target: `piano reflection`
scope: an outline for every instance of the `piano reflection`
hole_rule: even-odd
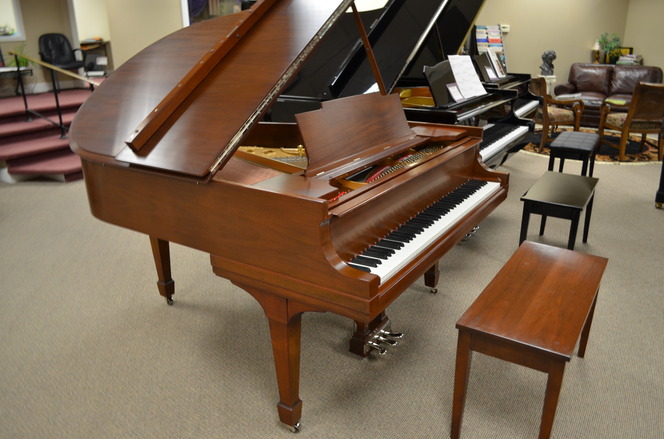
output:
[[[381,352],[394,336],[385,309],[422,275],[430,288],[436,287],[438,260],[507,197],[508,175],[488,168],[479,159],[480,128],[407,121],[398,96],[371,93],[325,101],[320,108],[295,115],[295,122],[263,122],[265,115],[330,29],[353,6],[353,1],[259,0],[250,9],[184,28],[149,46],[114,72],[81,107],[70,129],[71,148],[81,157],[91,212],[100,220],[149,235],[157,271],[159,292],[172,305],[175,288],[170,273],[170,241],[209,253],[213,271],[252,295],[264,310],[270,329],[280,400],[277,407],[280,420],[295,431],[299,428],[302,408],[299,392],[301,315],[305,312],[332,312],[357,322],[350,343],[351,351],[364,357],[374,350]],[[298,161],[279,161],[254,152],[268,147],[298,151]]]

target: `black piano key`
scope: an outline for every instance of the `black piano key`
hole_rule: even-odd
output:
[[[350,265],[359,270],[367,272],[371,272],[370,268],[362,265],[353,264],[351,261]]]
[[[435,202],[408,220],[371,246],[363,251],[361,255],[356,256],[350,263],[357,262],[355,266],[364,271],[371,271],[367,266],[376,267],[381,263],[377,258],[385,260],[394,254],[394,250],[402,248],[405,242],[409,242],[418,234],[441,218],[448,214],[453,209],[480,189],[487,182],[476,180],[469,180]],[[384,251],[391,250],[390,254]]]
[[[350,261],[351,262],[356,263],[362,265],[372,267],[376,267],[380,265],[380,261],[375,259],[361,256],[357,256]]]
[[[364,256],[368,256],[377,258],[382,259],[386,259],[393,254],[394,254],[394,250],[386,249],[378,247],[371,247],[363,252],[362,255]]]
[[[404,246],[403,242],[399,242],[392,240],[386,239],[382,239],[377,242],[373,246],[379,247],[397,250],[398,249],[402,248]]]
[[[405,235],[401,233],[396,232],[392,232],[385,237],[386,238],[392,240],[403,242],[409,242],[413,239],[413,235]]]

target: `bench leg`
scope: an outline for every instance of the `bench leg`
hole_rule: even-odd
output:
[[[586,176],[588,168],[588,157],[586,156],[585,155],[582,159],[582,167],[581,174],[582,176]]]
[[[581,359],[585,356],[585,352],[588,340],[594,314],[595,307],[597,300],[598,292],[595,296],[581,334],[578,351],[578,355]]]
[[[554,362],[549,370],[546,390],[539,435],[539,439],[549,439],[551,434],[552,429],[562,383],[564,373],[565,363],[563,362]]]
[[[574,250],[579,221],[581,212],[579,210],[575,210],[572,214],[569,238],[567,248],[570,250]]]
[[[583,243],[586,243],[587,241],[591,216],[594,197],[594,192],[586,208],[584,226],[583,239]]]
[[[470,348],[471,334],[464,331],[459,331],[459,335],[457,347],[456,365],[454,383],[453,405],[452,418],[450,437],[453,439],[459,439],[461,426],[467,388],[472,357],[472,352]]]
[[[544,234],[546,223],[547,216],[543,214],[541,216],[541,220],[539,234],[541,236]]]
[[[520,233],[519,246],[526,240],[530,214],[530,207],[527,202],[524,202],[524,207],[522,216],[521,229]]]

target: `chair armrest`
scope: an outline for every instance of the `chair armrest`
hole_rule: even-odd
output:
[[[551,104],[566,107],[571,107],[573,108],[579,106],[582,112],[583,111],[585,107],[585,105],[584,101],[580,99],[566,100],[561,100],[553,98],[549,98],[547,101],[548,104]]]
[[[610,113],[611,107],[609,103],[604,102],[600,108],[600,119],[599,123],[598,132],[601,133],[603,132],[605,122],[608,115]]]
[[[556,95],[567,94],[573,94],[577,92],[576,86],[570,83],[562,83],[564,84],[559,84],[554,87],[554,94]]]
[[[81,53],[81,61],[85,61],[86,59],[87,53],[81,49],[79,48],[77,48],[72,50],[73,54],[74,52],[75,59],[76,57],[75,52],[77,52],[77,51]]]

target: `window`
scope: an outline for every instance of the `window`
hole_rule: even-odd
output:
[[[25,36],[21,11],[20,6],[20,0],[0,0],[0,42],[17,41],[25,41]]]

